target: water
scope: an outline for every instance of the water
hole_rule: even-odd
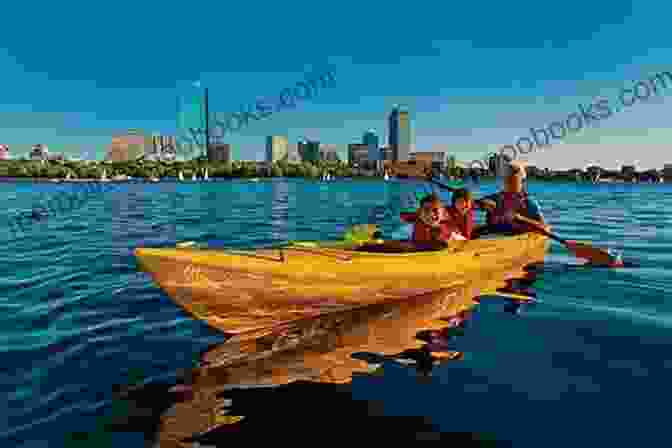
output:
[[[200,352],[223,337],[185,314],[142,274],[137,272],[132,250],[138,246],[167,246],[186,240],[209,242],[210,246],[235,247],[272,244],[290,240],[339,238],[350,223],[377,220],[387,235],[401,236],[408,232],[397,219],[400,200],[407,192],[422,190],[421,184],[361,181],[314,182],[277,180],[255,183],[240,181],[206,183],[125,185],[117,192],[91,197],[75,210],[60,213],[34,225],[28,233],[13,240],[4,225],[5,217],[17,210],[28,210],[71,185],[0,184],[1,217],[0,332],[0,392],[8,401],[0,410],[0,445],[4,447],[63,447],[68,433],[92,431],[112,405],[112,387],[139,371],[149,380],[171,379],[177,369],[190,367]],[[514,441],[516,446],[561,446],[571,443],[625,446],[639,440],[663,445],[667,440],[663,419],[666,414],[667,373],[672,366],[672,270],[670,215],[665,212],[672,204],[672,188],[668,185],[588,185],[531,183],[529,189],[541,202],[548,220],[559,235],[619,250],[634,266],[616,270],[583,268],[555,242],[534,286],[542,303],[519,316],[506,318],[485,308],[478,315],[477,329],[460,339],[467,361],[440,368],[429,383],[418,384],[403,366],[391,367],[382,381],[353,380],[353,394],[358,398],[384,400],[386,414],[429,416],[446,431],[489,432]],[[388,215],[366,217],[369,209],[388,204],[396,205]],[[142,446],[142,435],[116,435],[129,446]],[[476,196],[494,191],[495,184],[482,183]]]

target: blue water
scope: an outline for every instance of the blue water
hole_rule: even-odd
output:
[[[148,380],[171,379],[177,369],[190,367],[200,352],[223,336],[187,316],[138,270],[131,250],[138,246],[172,246],[177,241],[194,240],[227,247],[271,244],[289,240],[338,238],[351,222],[377,221],[388,235],[402,236],[407,232],[395,215],[404,194],[422,189],[421,184],[361,181],[312,182],[302,180],[253,182],[234,181],[193,184],[166,183],[122,186],[118,192],[93,197],[73,211],[64,210],[34,225],[28,233],[13,239],[3,223],[10,214],[27,209],[72,186],[41,184],[0,184],[2,262],[0,266],[0,313],[1,392],[8,404],[0,407],[0,447],[64,447],[67,433],[92,431],[112,405],[112,385],[127,382],[128,375],[141,370]],[[469,359],[440,368],[429,384],[418,384],[403,367],[389,369],[383,382],[354,381],[352,394],[361,399],[383,399],[390,414],[429,416],[445,430],[489,432],[514,441],[516,446],[555,446],[599,444],[624,447],[636,442],[661,445],[667,444],[668,374],[672,369],[672,217],[665,211],[672,206],[671,185],[588,185],[532,183],[528,189],[539,199],[555,231],[567,238],[585,240],[620,251],[637,266],[614,270],[584,268],[555,243],[535,286],[543,303],[520,316],[505,318],[500,313],[478,312],[476,327],[459,341]],[[366,216],[371,207],[392,205],[388,215]],[[478,195],[495,191],[494,183],[484,183],[475,189]],[[130,436],[127,446],[142,446],[142,436]]]

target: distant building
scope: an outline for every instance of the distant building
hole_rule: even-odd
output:
[[[146,145],[144,157],[148,160],[169,161],[175,160],[177,152],[177,140],[175,136],[170,136],[157,134],[153,134],[151,138],[151,145]]]
[[[442,171],[445,167],[445,152],[419,151],[417,151],[409,154],[410,160],[418,161],[419,160],[427,162],[431,164],[433,170],[438,171]]]
[[[665,164],[662,171],[663,177],[665,181],[672,181],[672,164]]]
[[[393,154],[392,150],[390,146],[384,146],[380,148],[379,149],[380,156],[382,161],[392,161],[393,159]]]
[[[409,161],[410,148],[411,144],[411,134],[409,114],[408,111],[402,110],[396,105],[389,116],[389,144],[392,150],[394,161],[398,161],[405,162]]]
[[[0,160],[8,160],[10,159],[9,150],[9,146],[0,144]]]
[[[289,147],[288,138],[285,136],[268,136],[266,140],[266,155],[265,162],[273,163],[284,159],[288,159],[289,155]]]
[[[364,133],[362,143],[368,147],[368,154],[367,159],[373,162],[381,160],[380,154],[379,143],[379,139],[374,129],[372,129]]]
[[[106,156],[106,160],[116,162],[134,161],[145,156],[148,150],[147,147],[153,147],[153,143],[151,137],[147,137],[138,131],[130,130],[127,134],[113,137],[111,146]]]
[[[297,145],[298,152],[300,156],[302,161],[313,162],[319,161],[320,157],[320,143],[317,141],[311,141],[304,139],[299,141]]]
[[[359,166],[365,165],[368,160],[368,156],[369,146],[365,144],[361,143],[354,143],[348,145],[348,163],[352,166],[356,165]]]
[[[231,162],[231,144],[217,143],[215,144],[211,143],[208,148],[207,158],[209,162]]]
[[[298,145],[294,144],[290,145],[287,146],[288,154],[287,159],[288,163],[292,164],[296,164],[301,163],[302,159],[299,150]]]
[[[338,161],[339,159],[336,145],[332,144],[320,144],[319,151],[319,156],[320,160],[327,161]]]
[[[29,154],[29,159],[35,161],[43,161],[48,159],[49,153],[47,145],[39,144],[35,144],[32,148]]]

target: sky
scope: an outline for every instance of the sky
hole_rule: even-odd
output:
[[[114,135],[133,129],[175,135],[177,131],[177,97],[198,94],[193,82],[209,87],[211,112],[234,112],[262,97],[274,97],[312,73],[332,70],[336,85],[320,91],[313,99],[300,101],[294,110],[281,110],[227,138],[239,159],[262,160],[266,135],[287,135],[292,144],[302,137],[338,145],[342,153],[348,143],[360,142],[364,132],[372,127],[387,141],[387,117],[394,103],[406,106],[411,114],[415,150],[446,151],[465,161],[476,159],[528,135],[530,127],[544,127],[602,96],[616,99],[620,89],[664,71],[672,71],[672,38],[666,37],[672,5],[661,1],[643,4],[618,0],[603,3],[572,0],[550,4],[535,2],[420,2],[400,4],[343,0],[337,4],[301,1],[270,2],[266,4],[239,2],[143,2],[119,0],[105,6],[75,0],[41,5],[37,15],[33,4],[13,1],[3,6],[3,38],[0,42],[0,143],[9,145],[13,156],[23,156],[34,143],[48,144],[50,151],[77,157],[103,157]],[[533,165],[558,169],[580,168],[595,163],[609,169],[632,163],[643,169],[658,168],[672,161],[670,151],[672,111],[672,80],[667,89],[546,148],[525,157]]]

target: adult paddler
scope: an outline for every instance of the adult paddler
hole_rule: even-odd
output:
[[[487,224],[475,229],[475,237],[491,233],[521,234],[533,230],[531,226],[513,218],[517,214],[529,219],[549,232],[551,227],[547,226],[538,201],[531,197],[526,190],[525,183],[527,176],[524,162],[518,161],[511,161],[504,166],[504,183],[503,190],[476,201],[479,207],[487,210],[486,220]]]

